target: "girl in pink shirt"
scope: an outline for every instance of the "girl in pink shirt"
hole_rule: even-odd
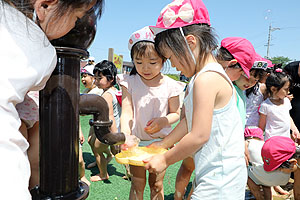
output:
[[[154,47],[154,37],[148,26],[142,29],[137,31],[131,35],[129,42],[129,48],[134,65],[130,75],[126,75],[119,77],[122,88],[122,103],[121,126],[121,131],[128,135],[134,135],[141,140],[139,146],[145,146],[168,135],[171,131],[171,124],[177,122],[179,118],[180,106],[179,95],[184,89],[185,84],[176,81],[166,76],[161,73],[165,60],[158,55]],[[130,195],[129,199],[143,199],[143,194],[146,183],[146,171],[144,167],[130,166],[130,171],[132,174]],[[163,199],[164,195],[163,188],[163,179],[166,171],[158,174],[154,173],[150,173],[148,178],[151,194],[151,199]]]

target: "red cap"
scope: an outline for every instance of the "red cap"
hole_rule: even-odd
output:
[[[223,47],[228,50],[241,66],[248,78],[250,78],[250,70],[253,65],[255,60],[256,54],[255,50],[253,46],[247,39],[239,37],[230,37],[223,39],[221,42],[221,47]]]
[[[174,1],[166,6],[162,9],[157,21],[156,26],[151,26],[149,27],[154,34],[155,35],[165,30],[175,28],[183,27],[189,25],[202,23],[210,25],[210,21],[209,16],[207,9],[202,1],[203,0],[174,0]]]
[[[292,156],[296,151],[296,147],[294,141],[290,138],[282,136],[274,136],[265,141],[261,151],[261,155],[263,159],[264,165],[264,170],[267,171],[272,171],[276,169],[284,162],[291,158]]]

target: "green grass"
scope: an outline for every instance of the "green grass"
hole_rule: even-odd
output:
[[[130,181],[122,179],[125,174],[125,169],[122,165],[118,163],[113,159],[108,165],[109,180],[105,181],[92,182],[90,186],[89,196],[88,196],[87,200],[124,200],[129,199],[129,194],[131,183]],[[175,182],[177,173],[180,166],[182,162],[178,162],[168,168],[164,180],[164,189],[165,199],[168,200],[174,199],[173,198],[175,187]],[[86,166],[95,160],[93,154],[89,145],[86,140],[82,146],[83,156]],[[84,136],[87,141],[89,127],[88,120],[93,116],[80,116],[81,125]],[[85,175],[89,181],[90,177],[98,173],[99,173],[98,168],[94,167],[95,168],[85,170]],[[144,195],[144,199],[150,199],[150,191],[148,183],[146,184]],[[188,189],[191,187],[191,181],[190,181]],[[81,91],[83,91],[83,85],[81,85]],[[191,180],[192,180],[194,176],[193,174]]]

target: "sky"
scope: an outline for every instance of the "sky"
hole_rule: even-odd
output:
[[[299,12],[300,4],[300,0],[207,0],[203,0],[208,10],[210,17],[211,25],[216,33],[219,44],[223,38],[230,37],[242,37],[248,39],[253,45],[257,53],[264,57],[267,57],[267,46],[270,24],[272,28],[269,52],[269,57],[283,56],[288,57],[293,60],[300,60],[300,30],[300,17]],[[94,41],[88,50],[91,56],[95,57],[96,63],[108,58],[108,48],[114,48],[114,54],[123,55],[125,61],[131,61],[130,54],[128,47],[128,40],[131,34],[137,30],[149,25],[155,25],[160,12],[172,0],[106,0],[103,14],[97,25],[97,32]],[[176,73],[176,69],[172,68],[167,70],[168,73]]]

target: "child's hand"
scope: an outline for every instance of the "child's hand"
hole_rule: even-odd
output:
[[[292,137],[294,138],[295,142],[296,142],[300,141],[300,133],[297,131],[292,131]]]
[[[121,145],[121,150],[127,150],[131,148],[137,147],[140,141],[141,140],[134,135],[125,135],[126,139],[125,138],[125,143]]]
[[[245,141],[245,156],[246,166],[249,166],[249,159],[250,157],[248,147],[248,143],[249,142]]]
[[[145,129],[144,127],[145,132],[149,134],[153,134],[159,132],[164,126],[164,120],[166,119],[162,118],[155,118],[151,119],[151,120],[147,122]]]
[[[82,145],[84,143],[85,139],[81,131],[79,136],[80,144]]]
[[[153,157],[143,160],[144,163],[146,163],[145,168],[145,169],[149,171],[149,173],[154,173],[158,174],[164,171],[168,167],[164,154],[158,154],[160,155],[151,156]]]

